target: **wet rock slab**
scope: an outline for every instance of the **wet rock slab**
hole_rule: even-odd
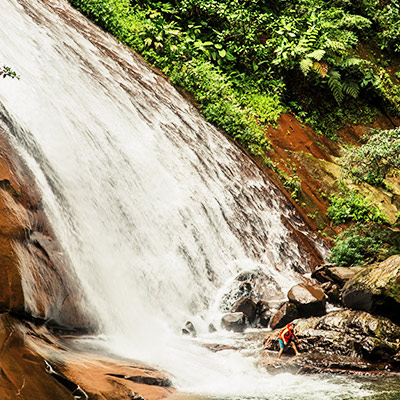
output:
[[[299,374],[318,374],[322,373],[339,374],[371,375],[388,374],[392,373],[392,367],[386,363],[372,363],[359,358],[335,355],[325,355],[317,353],[302,354],[297,357],[289,355],[283,355],[281,359],[277,359],[277,353],[265,351],[259,365],[264,368],[269,372],[274,372],[278,373],[287,372]]]
[[[74,398],[104,400],[136,399],[157,400],[169,397],[175,390],[168,375],[156,369],[139,362],[119,358],[99,352],[88,353],[67,345],[69,341],[62,341],[50,333],[44,325],[38,326],[30,322],[22,321],[8,314],[0,314],[1,371],[0,380],[0,399],[49,400],[70,400]]]
[[[322,317],[314,317],[306,319],[299,319],[295,321],[296,327],[296,334],[299,340],[298,349],[302,355],[306,354],[309,360],[309,355],[313,354],[312,362],[307,367],[309,371],[318,371],[318,369],[336,369],[364,371],[399,370],[400,350],[400,327],[384,317],[374,316],[364,311],[340,310],[329,313]],[[266,333],[264,340],[264,348],[269,351],[277,352],[279,348],[277,337],[280,330],[276,330]],[[321,364],[320,360],[330,360],[334,359],[334,363],[340,363],[342,367]],[[291,354],[291,350],[289,347],[284,353]],[[320,354],[318,361],[315,354]]]
[[[348,281],[345,285],[342,292],[342,299],[343,303],[346,307],[363,310],[375,314],[386,316],[396,323],[400,324],[400,255],[394,255],[380,263],[374,264],[363,269]]]

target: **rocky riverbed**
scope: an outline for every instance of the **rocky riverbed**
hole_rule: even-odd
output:
[[[272,328],[259,333],[246,334],[249,341],[262,341],[263,355],[261,364],[269,370],[291,370],[297,373],[311,373],[322,372],[368,374],[395,373],[400,370],[400,327],[398,323],[399,292],[397,288],[400,281],[400,255],[395,255],[382,262],[367,267],[348,268],[338,267],[334,265],[321,265],[315,268],[311,278],[306,278],[288,291],[287,299],[276,310],[268,308],[268,293],[260,293],[257,274],[248,274],[247,279],[240,286],[230,310],[222,319],[222,327],[237,332],[246,332],[247,327]],[[295,324],[300,357],[277,360],[276,355],[279,349],[278,335],[282,327],[290,322]],[[222,345],[207,346],[215,351],[227,349]],[[284,352],[292,358],[294,353],[290,345]]]

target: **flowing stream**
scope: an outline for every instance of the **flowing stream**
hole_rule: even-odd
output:
[[[178,389],[211,398],[308,399],[342,399],[369,398],[371,391],[362,383],[343,379],[298,376],[289,374],[270,375],[256,367],[259,349],[249,349],[245,352],[224,351],[214,354],[178,334],[186,320],[196,321],[201,340],[239,341],[235,335],[220,331],[211,339],[205,327],[219,318],[217,302],[228,282],[242,271],[261,270],[268,276],[271,289],[282,295],[309,270],[311,259],[300,248],[290,232],[294,229],[304,233],[323,257],[325,248],[310,233],[293,208],[242,151],[203,119],[194,108],[163,78],[151,71],[140,59],[90,23],[62,0],[3,0],[0,21],[0,63],[11,66],[21,76],[21,80],[4,79],[0,83],[0,125],[32,171],[43,194],[43,204],[58,237],[69,258],[88,300],[81,306],[99,327],[98,340],[114,352],[160,366],[173,374]],[[27,300],[27,306],[35,314],[35,298],[33,292]]]

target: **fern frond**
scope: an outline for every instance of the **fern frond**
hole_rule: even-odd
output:
[[[328,69],[328,65],[327,63],[323,61],[322,62],[314,61],[311,67],[319,74],[323,77],[324,77],[327,75]]]
[[[313,49],[314,45],[317,41],[319,39],[320,35],[319,36],[320,28],[317,26],[312,26],[306,31],[304,35],[300,40],[296,48],[296,52],[299,54],[305,54],[309,52]]]
[[[310,50],[311,49],[319,37],[320,29],[318,26],[313,26],[306,32],[305,36],[306,35],[307,46]]]
[[[300,68],[304,75],[308,75],[307,74],[312,66],[313,66],[313,61],[309,58],[305,58],[300,61]]]
[[[329,73],[328,78],[328,86],[329,86],[334,97],[339,105],[342,101],[344,97],[343,91],[342,89],[341,76],[339,72],[334,70]]]
[[[346,48],[344,44],[340,41],[335,40],[327,39],[324,43],[322,47],[325,49],[328,49],[334,51],[342,51],[346,50]]]
[[[356,66],[361,64],[363,60],[359,58],[348,58],[343,60],[342,59],[341,66],[346,68],[347,67]]]
[[[342,89],[343,93],[345,93],[353,97],[353,98],[357,98],[359,94],[360,88],[358,84],[354,81],[344,81],[342,85]]]
[[[318,61],[320,61],[322,59],[326,52],[324,50],[320,49],[314,51],[313,52],[308,54],[307,57],[312,58]]]

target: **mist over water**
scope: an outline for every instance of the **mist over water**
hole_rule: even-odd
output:
[[[96,343],[124,356],[145,361],[164,368],[173,375],[175,385],[183,391],[214,396],[284,400],[296,393],[295,399],[321,399],[364,398],[364,392],[360,385],[351,381],[283,374],[272,376],[257,366],[260,349],[250,349],[246,352],[223,351],[213,354],[200,345],[202,340],[236,340],[240,338],[220,331],[211,339],[205,328],[209,322],[219,320],[218,301],[224,288],[239,272],[258,269],[267,274],[282,295],[308,270],[310,260],[293,239],[288,225],[310,236],[306,227],[293,208],[242,151],[206,122],[190,104],[166,81],[152,72],[129,51],[86,21],[64,1],[3,0],[2,8],[0,62],[12,67],[21,77],[20,81],[6,79],[0,83],[0,125],[35,175],[43,196],[43,204],[88,300],[82,306],[99,326],[100,339]],[[179,335],[182,325],[189,319],[197,322],[201,338],[194,342]],[[27,299],[27,306],[34,312],[36,299],[33,292]],[[323,255],[324,247],[315,239],[309,238]]]

